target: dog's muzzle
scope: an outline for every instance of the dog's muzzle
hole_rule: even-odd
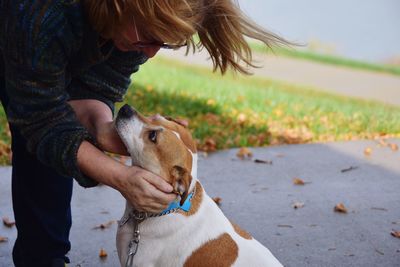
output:
[[[119,110],[118,115],[118,117],[121,118],[125,118],[127,119],[133,117],[131,116],[135,116],[139,113],[137,111],[127,104],[126,104]]]

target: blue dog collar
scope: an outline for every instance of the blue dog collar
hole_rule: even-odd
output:
[[[180,205],[180,201],[178,200],[171,202],[167,209],[166,209],[159,214],[160,216],[168,214],[178,210],[182,210],[186,212],[190,211],[191,205],[192,205],[191,201],[194,195],[194,192],[190,193],[183,204],[184,205]]]

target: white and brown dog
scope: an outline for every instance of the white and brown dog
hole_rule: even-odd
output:
[[[147,169],[163,178],[172,185],[177,192],[181,192],[180,200],[172,204],[168,210],[158,215],[143,216],[143,214],[135,212],[132,206],[127,202],[124,215],[119,223],[117,235],[117,248],[121,266],[159,266],[166,267],[189,266],[203,266],[208,267],[221,266],[282,266],[269,250],[236,225],[231,223],[224,215],[220,209],[206,193],[197,178],[197,161],[196,146],[187,128],[175,121],[158,115],[147,119],[127,105],[120,109],[116,121],[116,127],[132,158],[132,164]]]

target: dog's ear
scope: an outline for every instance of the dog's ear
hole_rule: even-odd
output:
[[[174,166],[171,171],[170,174],[172,178],[174,189],[175,191],[179,192],[179,193],[181,197],[180,205],[184,205],[183,204],[188,196],[189,187],[191,183],[192,178],[191,175],[187,169],[179,166]]]
[[[187,120],[181,119],[177,119],[167,116],[164,117],[164,118],[170,121],[172,121],[184,127],[184,128],[188,128],[189,122]]]

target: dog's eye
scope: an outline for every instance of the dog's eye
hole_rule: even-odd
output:
[[[150,141],[154,143],[158,142],[157,141],[157,131],[153,130],[150,131],[148,136]]]

